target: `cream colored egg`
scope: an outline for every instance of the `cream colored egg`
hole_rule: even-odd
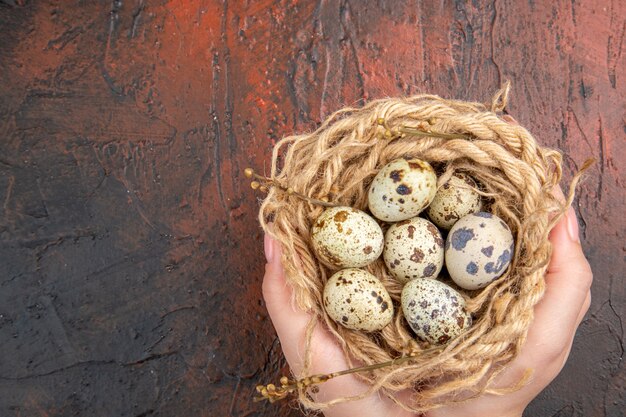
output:
[[[465,311],[465,301],[461,294],[440,281],[428,279],[415,279],[410,281],[404,286],[401,297],[402,310],[409,325],[418,337],[433,344],[444,344],[458,336],[469,328],[472,322],[471,316]]]
[[[377,173],[368,191],[368,206],[373,215],[382,221],[393,222],[400,221],[414,217],[427,207],[435,196],[437,176],[428,162],[417,159],[397,159],[387,164]]]
[[[311,236],[313,247],[319,260],[329,267],[334,268],[360,267],[365,266],[377,259],[383,250],[384,238],[382,230],[378,224],[372,217],[361,211],[350,207],[333,207],[325,210],[315,222],[311,230]]]
[[[414,218],[393,224],[385,234],[385,244],[383,252],[384,261],[390,273],[401,282],[406,282],[415,278],[436,278],[442,268],[444,261],[444,242],[440,232],[434,224],[424,218],[414,217]]]
[[[393,317],[394,310],[391,298],[382,283],[373,275],[361,269],[350,268],[336,272],[326,283],[323,293],[323,301],[326,312],[335,322],[353,330],[374,331],[380,330],[390,323]]]
[[[483,288],[501,276],[505,272],[511,261],[514,251],[514,240],[510,229],[506,223],[498,217],[490,213],[484,212],[477,212],[463,217],[453,226],[448,235],[445,248],[445,264],[450,275],[456,284],[463,288],[471,290]]]
[[[475,191],[477,187],[476,183],[472,178],[465,174],[461,173],[456,173],[445,183],[438,189],[433,200],[427,209],[428,217],[439,227],[443,229],[448,230],[461,218],[468,214],[480,211],[482,207],[482,201],[479,193]]]

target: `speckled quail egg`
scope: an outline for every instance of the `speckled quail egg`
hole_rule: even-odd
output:
[[[410,281],[404,286],[401,297],[401,304],[404,315],[411,328],[420,338],[433,344],[444,344],[462,333],[470,327],[472,322],[471,317],[465,310],[465,301],[461,294],[442,282],[432,279],[415,279]]]
[[[481,196],[475,190],[477,186],[474,180],[466,174],[460,173],[456,173],[445,183],[438,189],[433,200],[427,209],[428,217],[439,227],[443,229],[448,230],[461,218],[468,214],[480,211],[482,207],[482,203]]]
[[[333,207],[325,210],[316,220],[311,230],[311,236],[313,247],[319,260],[331,268],[362,267],[372,262],[378,258],[383,250],[384,238],[382,230],[378,224],[372,217],[361,211],[350,207]]]
[[[437,277],[442,268],[444,261],[444,242],[440,232],[434,224],[424,218],[414,217],[414,218],[393,224],[386,232],[383,255],[385,263],[390,273],[401,282],[406,282],[414,278],[426,278]]]
[[[436,174],[429,163],[418,159],[397,159],[384,166],[376,175],[368,191],[368,206],[374,216],[383,221],[392,222],[400,221],[414,217],[427,207],[434,198],[436,191]]]
[[[472,290],[482,288],[501,276],[506,270],[510,263],[514,252],[514,240],[510,229],[506,223],[498,217],[488,212],[477,212],[463,217],[453,226],[448,235],[445,247],[445,264],[450,275],[456,284],[465,289]]]
[[[392,301],[387,291],[383,285],[375,276],[364,270],[352,268],[348,268],[337,272],[326,283],[323,293],[323,301],[326,312],[334,321],[350,329],[368,331],[379,331],[392,321],[394,311]]]

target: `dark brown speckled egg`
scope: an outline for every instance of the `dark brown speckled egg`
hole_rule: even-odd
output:
[[[381,228],[373,218],[362,211],[349,207],[334,207],[325,210],[314,223],[311,230],[311,240],[318,259],[326,265],[332,268],[360,267],[365,266],[374,261],[379,257],[383,250],[384,236]]]
[[[336,272],[326,283],[323,293],[323,304],[328,315],[337,323],[347,328],[355,330],[372,331],[381,330],[391,322],[394,314],[394,309],[391,298],[386,289],[377,277],[366,271],[354,268],[349,268]]]
[[[414,218],[393,224],[385,234],[385,246],[383,252],[384,261],[389,271],[398,281],[403,282],[418,278],[436,278],[441,270],[444,262],[444,243],[441,233],[433,223],[421,217]]]
[[[467,175],[462,173],[457,173],[439,188],[432,202],[427,209],[427,213],[432,222],[442,229],[448,230],[461,218],[468,214],[480,211],[482,207],[481,195],[476,191],[477,185],[475,181]]]
[[[435,196],[437,177],[432,167],[428,162],[417,159],[397,159],[384,166],[376,175],[368,191],[368,206],[374,217],[387,222],[395,222],[405,220],[416,216],[429,205]]]

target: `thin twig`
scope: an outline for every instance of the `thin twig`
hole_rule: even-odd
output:
[[[257,386],[257,392],[262,395],[254,398],[255,402],[266,400],[272,402],[285,398],[290,394],[295,392],[301,388],[305,388],[323,383],[331,379],[342,376],[357,373],[367,372],[386,367],[403,364],[411,360],[416,358],[419,353],[425,353],[438,350],[442,350],[440,346],[417,352],[412,352],[407,355],[384,362],[344,370],[327,374],[320,374],[307,377],[297,380],[290,380],[286,377],[281,377],[281,387],[277,387],[272,384]]]
[[[284,187],[283,185],[272,179],[258,174],[251,168],[245,168],[244,173],[247,178],[253,178],[259,181],[252,181],[251,186],[254,189],[259,189],[260,191],[267,192],[269,187],[273,187],[303,200],[315,205],[318,205],[326,207],[338,207],[342,205],[309,197],[297,192],[290,187]]]

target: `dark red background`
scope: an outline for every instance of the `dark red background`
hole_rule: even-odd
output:
[[[254,404],[251,400],[255,384],[276,380],[283,365],[279,345],[263,305],[260,288],[263,268],[262,236],[256,221],[258,198],[241,175],[245,166],[267,169],[272,144],[284,135],[314,127],[333,110],[381,97],[430,92],[448,97],[486,101],[506,78],[514,83],[509,111],[545,144],[564,150],[567,179],[588,156],[597,160],[576,201],[584,247],[595,272],[592,307],[577,336],[570,360],[557,380],[529,407],[528,416],[621,416],[626,405],[624,354],[625,274],[624,211],[626,55],[624,42],[626,3],[622,1],[501,1],[495,2],[363,1],[58,1],[0,0],[0,416],[298,416],[293,404]]]

